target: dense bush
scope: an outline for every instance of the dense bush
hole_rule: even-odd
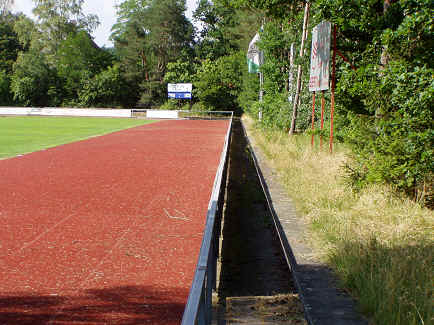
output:
[[[215,61],[207,59],[203,61],[196,74],[194,84],[195,87],[193,95],[201,101],[208,109],[215,110],[229,110],[238,108],[238,98],[242,85],[242,69],[244,68],[245,54],[241,52],[226,56],[221,57]]]
[[[116,65],[103,71],[92,78],[85,81],[82,89],[79,94],[79,99],[82,106],[93,107],[112,107],[116,106],[127,107],[132,107],[137,101],[138,92],[134,92],[134,87],[128,84],[127,80],[125,80],[119,66]]]
[[[302,59],[296,55],[295,65],[300,64],[304,69],[296,129],[303,131],[309,130],[311,123],[312,94],[307,91],[312,27],[323,20],[328,20],[337,26],[337,48],[352,65],[337,56],[335,130],[337,140],[351,143],[353,150],[353,161],[347,167],[354,185],[362,186],[368,183],[390,183],[421,201],[432,202],[434,161],[433,152],[433,99],[434,85],[432,80],[434,41],[432,37],[434,22],[434,2],[426,0],[416,1],[403,0],[391,1],[390,6],[384,6],[384,1],[367,1],[363,2],[338,0],[319,0],[312,3],[310,11],[310,22],[305,55]],[[276,4],[266,1],[248,5],[267,10],[270,16],[262,30],[260,46],[265,54],[265,63],[261,68],[264,74],[264,103],[251,103],[252,93],[258,89],[257,82],[244,82],[241,99],[242,106],[257,118],[259,109],[263,111],[262,127],[288,129],[293,106],[285,99],[294,94],[295,80],[292,85],[288,84],[289,60],[289,46],[293,43],[299,51],[303,18],[302,3],[292,5],[286,14],[271,10]],[[330,101],[327,93],[326,120],[329,116]],[[238,5],[243,1],[232,0]],[[351,65],[356,67],[357,71],[352,70]],[[316,124],[319,118],[316,114]]]

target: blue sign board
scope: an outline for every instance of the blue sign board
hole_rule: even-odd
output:
[[[169,92],[168,94],[168,98],[177,99],[191,99],[191,93],[189,92]]]
[[[168,87],[168,98],[175,99],[191,99],[192,97],[192,84],[190,83],[170,84],[169,82]]]

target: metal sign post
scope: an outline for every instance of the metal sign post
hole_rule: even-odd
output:
[[[260,83],[259,100],[261,102],[263,102],[263,72],[261,72],[259,73]],[[262,105],[260,105],[260,109],[258,115],[259,113],[259,121],[263,120],[262,119]]]
[[[312,97],[313,95],[312,100],[312,132],[311,145],[313,148],[314,144],[314,139],[315,121],[315,92],[314,90]]]
[[[332,67],[332,72],[331,93],[331,102],[330,123],[330,144],[329,142],[330,153],[334,152],[333,151],[333,130],[334,124],[333,126],[334,119],[335,97],[334,98],[335,92],[335,82],[336,76],[335,77],[336,56],[336,25],[334,25],[333,32],[333,46]]]
[[[322,96],[321,97],[321,125],[320,142],[320,148],[322,148],[323,141],[322,137],[322,133],[324,126],[324,117],[325,103],[325,99],[324,95],[325,91],[323,89],[321,92]]]

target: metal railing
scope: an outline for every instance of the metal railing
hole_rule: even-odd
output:
[[[219,253],[219,247],[221,220],[224,202],[228,156],[232,126],[232,119],[231,117],[226,137],[224,147],[221,155],[220,162],[216,175],[210,200],[207,213],[206,224],[201,247],[194,277],[185,309],[181,325],[207,325],[211,323],[212,317],[212,289],[216,290],[217,260]]]

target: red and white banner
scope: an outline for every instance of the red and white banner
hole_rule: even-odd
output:
[[[330,59],[330,48],[331,22],[324,21],[313,28],[312,33],[311,65],[310,72],[309,91],[320,91],[329,89],[329,81]]]

